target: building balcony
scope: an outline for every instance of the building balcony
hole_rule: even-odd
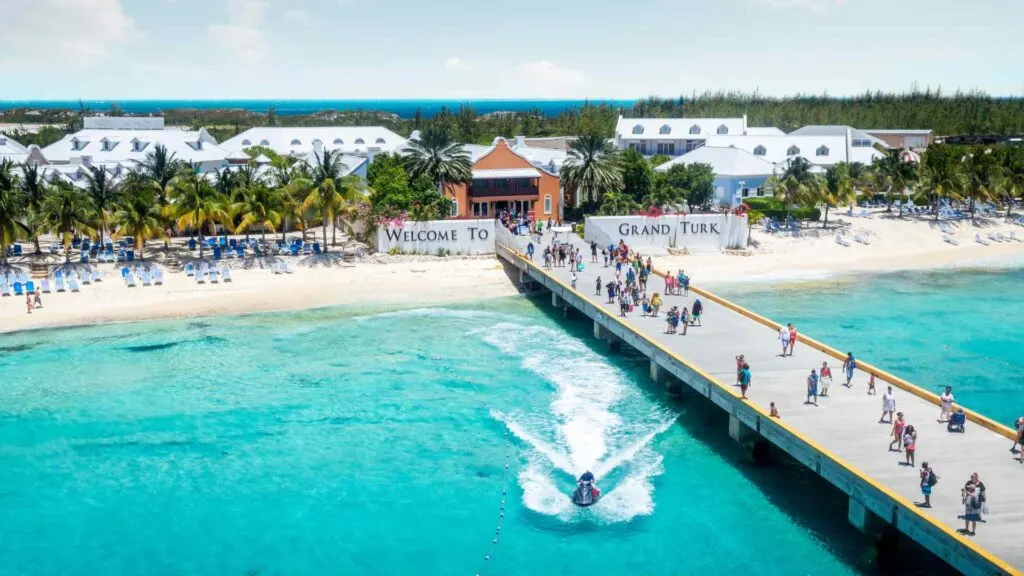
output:
[[[482,187],[471,186],[468,191],[468,195],[473,198],[513,197],[526,199],[539,197],[539,188],[535,186],[518,186],[498,187],[494,186]]]

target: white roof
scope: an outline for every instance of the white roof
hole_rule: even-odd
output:
[[[565,150],[548,148],[534,147],[526,145],[514,145],[512,150],[529,161],[533,165],[543,168],[550,172],[557,173],[568,157],[568,152]]]
[[[49,182],[63,181],[82,189],[87,188],[88,182],[86,175],[89,171],[89,166],[82,164],[65,164],[53,165],[39,165],[40,176]],[[128,168],[117,161],[97,164],[90,164],[90,166],[105,169],[116,181],[128,173]]]
[[[849,131],[852,139],[865,140],[870,140],[872,145],[877,144],[883,146],[888,146],[885,142],[861,130],[845,125],[810,125],[799,128],[789,134],[793,135],[824,136],[845,136]]]
[[[707,139],[706,145],[717,147],[735,147],[748,152],[771,163],[781,163],[793,156],[802,156],[812,163],[828,166],[845,161],[857,161],[869,163],[882,155],[871,147],[853,148],[852,158],[847,159],[847,145],[845,136],[814,136],[789,134],[778,136],[712,136]]]
[[[635,140],[655,140],[702,139],[717,134],[720,129],[724,129],[727,134],[742,134],[744,129],[744,118],[625,118],[619,117],[616,129],[616,137]]]
[[[227,160],[245,161],[249,161],[251,157],[246,153],[238,149],[237,151],[229,153],[226,157]]]
[[[21,163],[27,159],[28,155],[28,151],[27,147],[0,133],[0,161],[6,159],[16,163]]]
[[[254,160],[257,164],[269,164],[273,161],[270,158],[263,154],[259,154]]]
[[[673,166],[679,164],[686,165],[698,163],[710,164],[717,176],[769,176],[775,173],[775,166],[771,163],[748,152],[739,148],[723,147],[717,147],[706,145],[658,166],[655,170],[661,172],[666,172]]]
[[[196,131],[166,130],[113,130],[85,129],[64,137],[57,142],[48,146],[42,151],[47,160],[52,163],[69,164],[76,158],[89,157],[94,165],[108,162],[140,162],[159,145],[163,146],[179,160],[198,163],[224,162],[228,155],[205,130]],[[104,150],[104,140],[116,144]],[[73,146],[75,141],[80,142],[78,147]],[[134,142],[140,143],[137,150]]]
[[[871,134],[895,134],[918,135],[927,135],[933,132],[931,129],[865,129],[861,131]]]
[[[262,127],[252,128],[224,142],[223,146],[228,149],[242,149],[259,145],[266,146],[283,155],[304,156],[310,153],[318,145],[330,150],[341,150],[347,153],[365,153],[371,150],[389,152],[405,143],[406,139],[382,126],[368,126],[362,127],[341,126],[337,127]]]
[[[490,179],[525,178],[538,178],[542,175],[539,170],[532,168],[511,168],[509,169],[474,169],[472,172],[472,177],[477,180]]]
[[[342,154],[338,159],[345,167],[341,174],[343,177],[351,174],[359,168],[363,164],[369,160],[366,157]],[[321,154],[311,150],[302,160],[309,166],[313,167],[317,165],[317,160]],[[269,159],[267,159],[267,165],[269,165]]]
[[[97,116],[90,116],[83,119],[83,128],[88,129],[123,130],[161,130],[165,129],[163,117],[119,117]]]

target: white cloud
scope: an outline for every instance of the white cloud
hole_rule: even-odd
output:
[[[24,64],[57,58],[71,58],[75,65],[87,65],[106,56],[110,51],[131,40],[136,33],[133,21],[125,11],[121,0],[33,0],[29,1],[0,0],[0,54],[5,54],[7,63]]]
[[[450,57],[445,60],[444,65],[446,69],[451,70],[465,70],[469,68],[469,65],[458,57]]]
[[[262,27],[267,4],[266,0],[226,0],[227,23],[209,25],[207,31],[212,41],[220,47],[227,57],[243,65],[254,66],[263,62],[265,56],[267,40],[265,32]]]
[[[292,9],[290,10],[286,10],[284,14],[286,19],[302,24],[309,24],[311,21],[309,13],[303,9]]]
[[[583,71],[563,67],[546,60],[521,64],[518,68],[518,72],[533,91],[544,94],[557,95],[568,88],[583,84],[587,81],[586,75]]]

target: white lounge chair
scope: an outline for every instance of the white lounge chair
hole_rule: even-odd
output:
[[[976,242],[984,246],[989,246],[990,242],[987,241],[980,236],[980,234],[976,234],[975,239]]]
[[[90,270],[84,270],[81,275],[81,281],[82,285],[89,285],[91,282],[91,278],[92,276]]]
[[[194,263],[190,262],[185,264],[184,271],[187,277],[195,277],[195,267]]]
[[[143,287],[150,286],[152,285],[151,275],[148,271],[142,270],[139,274],[140,279]]]
[[[7,297],[11,296],[12,292],[9,284],[5,282],[0,282],[0,295]]]
[[[866,237],[860,234],[856,234],[855,237],[855,241],[862,244],[866,245],[870,245],[872,243]]]
[[[131,288],[132,287],[136,287],[136,281],[134,276],[130,271],[125,277],[125,282],[127,287]]]
[[[221,273],[223,281],[227,283],[232,281],[231,274],[231,269],[226,264],[222,268]]]
[[[208,270],[209,277],[209,281],[211,284],[215,284],[219,282],[218,275],[217,267],[213,267]]]
[[[280,274],[284,271],[281,268],[280,262],[276,262],[271,265],[271,272],[276,275]]]
[[[94,283],[97,282],[101,282],[102,280],[102,275],[99,269],[93,269],[92,272],[92,280]]]
[[[51,288],[49,278],[45,278],[41,280],[41,288],[42,293],[47,293],[47,294],[51,293]]]
[[[845,247],[850,247],[851,245],[849,241],[844,238],[841,234],[837,234],[835,237],[835,241],[836,243]]]
[[[79,292],[79,284],[76,275],[73,274],[68,277],[68,285],[71,292]]]
[[[157,268],[153,273],[154,279],[154,284],[159,286],[163,284],[163,273],[161,269]]]
[[[1002,240],[1000,236],[994,233],[989,233],[988,236],[989,240],[1000,243],[1002,242]]]
[[[944,235],[943,237],[943,241],[954,246],[959,245],[958,241],[952,236],[950,235]]]
[[[1011,231],[1008,236],[1009,240],[1016,242],[1020,242],[1023,240],[1016,235],[1015,231]]]

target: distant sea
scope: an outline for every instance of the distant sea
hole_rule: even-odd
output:
[[[174,109],[193,109],[202,110],[225,109],[242,109],[247,111],[265,113],[272,107],[277,115],[304,115],[326,110],[368,110],[392,113],[404,118],[412,118],[417,111],[430,118],[444,108],[457,110],[461,105],[469,105],[479,114],[503,111],[519,112],[537,109],[545,115],[554,115],[571,108],[576,108],[589,104],[606,104],[613,107],[631,108],[636,100],[533,100],[529,99],[495,100],[378,100],[353,99],[349,100],[82,100],[0,100],[0,110],[16,108],[45,109],[78,109],[81,105],[95,112],[109,110],[114,103],[124,112],[135,114],[152,114]]]

